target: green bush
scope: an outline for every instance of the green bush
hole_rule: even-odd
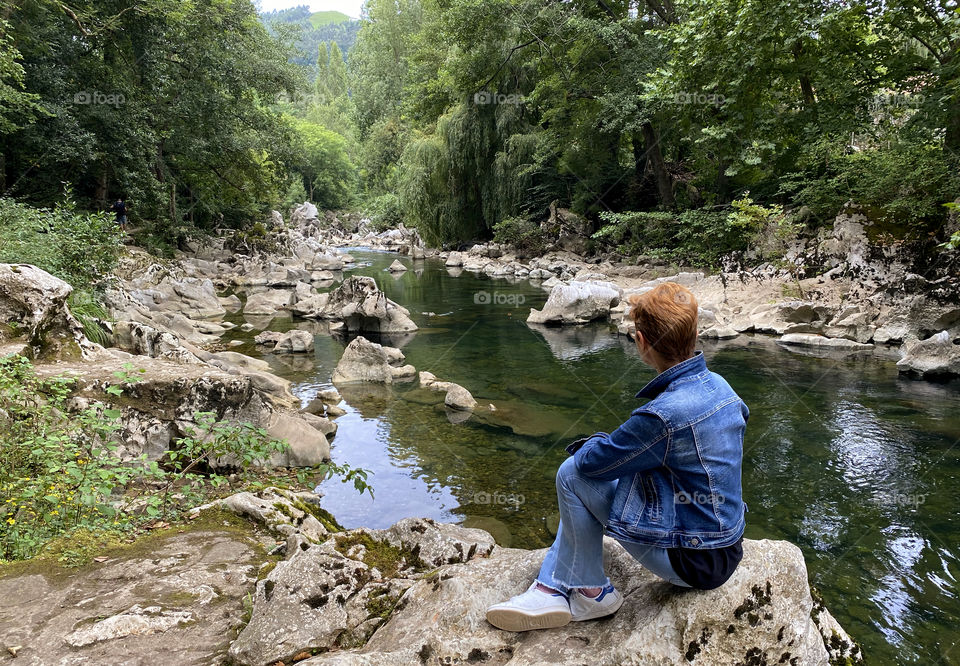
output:
[[[942,202],[954,199],[960,189],[960,175],[957,161],[938,144],[898,142],[884,148],[875,148],[854,152],[836,144],[822,144],[811,149],[804,170],[786,175],[781,182],[781,193],[799,204],[808,206],[820,221],[831,221],[848,201],[856,202],[877,221],[893,224],[907,225],[919,234],[938,230],[947,219]]]
[[[396,194],[391,192],[379,196],[371,200],[367,207],[367,214],[375,231],[379,232],[398,227],[403,221],[403,216],[400,199]]]
[[[604,212],[599,215],[605,224],[592,238],[616,249],[618,253],[625,255],[647,254],[674,261],[712,267],[717,266],[722,256],[731,252],[745,250],[748,246],[751,234],[744,231],[740,222],[731,222],[729,213],[696,209],[678,213],[630,211],[619,213]]]
[[[0,263],[26,263],[35,265],[66,281],[79,290],[95,284],[115,267],[122,247],[122,234],[110,215],[105,213],[80,213],[69,199],[53,208],[34,208],[8,198],[0,198]]]
[[[285,450],[286,443],[269,438],[264,430],[250,425],[218,422],[213,414],[195,413],[198,426],[169,450],[163,465],[140,458],[123,461],[115,435],[120,427],[120,411],[93,401],[78,410],[67,411],[75,380],[61,377],[46,379],[37,376],[28,360],[17,356],[0,359],[0,553],[0,560],[32,558],[49,540],[74,531],[130,530],[151,519],[176,519],[187,509],[205,502],[227,480],[209,467],[211,460],[226,462],[243,471],[259,464],[275,452]],[[126,386],[139,380],[140,372],[130,365],[115,374],[117,382],[105,390],[110,396],[121,397]]]
[[[509,217],[493,225],[494,241],[512,245],[521,251],[536,254],[545,251],[550,239],[537,223],[524,217]]]

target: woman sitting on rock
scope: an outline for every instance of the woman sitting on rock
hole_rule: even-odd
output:
[[[619,542],[644,567],[675,586],[711,590],[727,581],[741,561],[745,514],[741,488],[743,436],[749,412],[745,404],[722,377],[708,370],[702,352],[696,352],[698,305],[691,291],[670,281],[631,299],[636,343],[642,360],[660,373],[636,395],[650,400],[611,434],[597,433],[567,447],[572,456],[559,467],[556,479],[561,520],[556,539],[545,558],[537,578],[526,592],[487,609],[487,621],[501,629],[515,631],[561,627],[570,622],[594,619],[615,613],[624,601],[603,571],[603,536],[605,532]]]

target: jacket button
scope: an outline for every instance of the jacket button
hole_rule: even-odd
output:
[[[698,546],[700,543],[700,542],[699,538],[695,537],[691,539],[690,543],[694,546]]]

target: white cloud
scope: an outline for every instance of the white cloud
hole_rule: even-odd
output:
[[[309,5],[312,11],[339,11],[354,18],[359,18],[364,0],[324,0],[319,2],[306,0],[257,0],[256,4],[263,11],[270,11],[280,9],[285,9],[301,5]]]

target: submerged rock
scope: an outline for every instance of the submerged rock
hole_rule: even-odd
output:
[[[469,391],[460,385],[450,382],[440,381],[431,373],[423,371],[419,373],[419,380],[421,385],[436,391],[445,391],[445,395],[444,404],[452,409],[462,411],[471,411],[477,406],[477,402]]]
[[[405,357],[399,349],[384,346],[372,342],[359,335],[347,347],[333,374],[332,383],[367,382],[390,383],[412,379],[417,375],[413,365],[402,365]]]

